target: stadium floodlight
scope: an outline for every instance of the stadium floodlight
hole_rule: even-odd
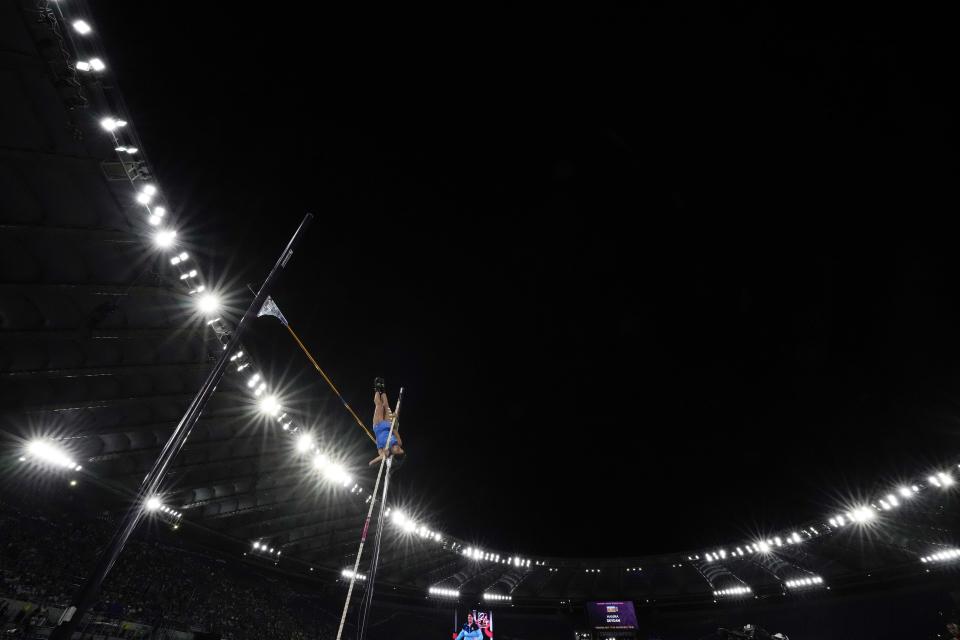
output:
[[[26,451],[31,457],[43,463],[76,470],[77,464],[60,447],[49,441],[41,439],[31,440],[27,445]]]
[[[460,594],[458,590],[448,589],[436,587],[430,587],[428,590],[428,594],[430,595],[448,598],[459,598]]]
[[[127,122],[121,119],[117,119],[108,116],[101,119],[100,124],[102,128],[109,132],[113,132],[122,127],[126,126]]]
[[[351,476],[347,473],[343,467],[337,464],[331,464],[327,469],[326,474],[331,481],[341,483],[345,486],[352,482]]]
[[[91,70],[91,66],[89,62],[85,61],[77,61],[75,65],[77,70],[80,71],[87,72]],[[117,149],[118,151],[121,149]]]
[[[91,26],[85,20],[79,19],[73,22],[72,25],[75,31],[81,35],[85,35],[89,34],[92,30]]]
[[[173,245],[176,237],[176,231],[172,230],[160,230],[154,234],[154,243],[160,248],[168,248]]]
[[[297,451],[303,453],[308,451],[313,448],[313,440],[311,434],[304,433],[299,437],[297,441],[296,446]]]
[[[482,598],[486,601],[511,601],[513,596],[490,593],[484,593]]]
[[[784,583],[789,589],[796,589],[819,586],[824,584],[823,578],[819,576],[813,576],[797,579],[789,580]]]
[[[259,404],[261,412],[274,417],[278,415],[281,409],[281,405],[276,397],[272,395],[268,395],[261,399]]]
[[[960,559],[960,549],[950,549],[942,551],[921,558],[921,562],[925,563],[946,562],[952,561]]]
[[[874,519],[877,513],[871,507],[860,507],[850,512],[851,520],[861,524],[866,523]]]
[[[714,596],[743,596],[752,593],[752,589],[748,586],[744,586],[742,587],[734,587],[722,590],[714,591]]]
[[[260,379],[260,373],[255,373],[248,379],[247,386],[251,388],[255,387],[257,383]]]
[[[761,553],[770,553],[771,547],[769,543],[765,541],[760,541],[757,545]]]
[[[954,485],[955,481],[952,476],[947,473],[941,472],[937,474],[939,479],[944,487],[948,487]]]
[[[96,72],[100,72],[105,69],[105,65],[103,61],[99,58],[94,57],[90,59],[88,63],[92,70]]]
[[[197,304],[200,311],[205,314],[216,313],[220,308],[221,304],[218,296],[212,293],[206,293],[197,298]]]
[[[146,502],[146,506],[147,510],[151,511],[155,511],[159,509],[162,505],[160,501],[156,496],[151,496]]]
[[[148,218],[148,223],[152,226],[157,226],[161,223],[161,218],[155,214],[151,214]]]
[[[318,470],[322,470],[326,468],[330,463],[329,459],[325,454],[321,453],[317,453],[313,460],[314,467]]]
[[[362,581],[366,580],[366,576],[362,574],[355,572],[349,569],[343,569],[341,573],[342,577],[349,579],[354,578],[354,577],[358,580]]]

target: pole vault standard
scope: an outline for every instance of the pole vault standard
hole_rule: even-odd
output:
[[[381,551],[383,531],[385,524],[385,511],[391,476],[393,459],[388,447],[386,462],[386,472],[384,476],[384,483],[381,502],[378,510],[377,523],[370,563],[365,582],[366,586],[360,609],[359,630],[356,640],[365,640],[369,617],[372,606]]]
[[[341,640],[350,602],[358,571],[364,546],[366,541],[373,510],[376,503],[381,477],[386,464],[389,468],[392,463],[392,459],[390,443],[400,411],[403,395],[403,389],[401,386],[394,415],[386,441],[387,454],[381,460],[374,488],[371,494],[370,504],[361,535],[361,539],[352,573],[338,630],[336,640]],[[383,527],[383,520],[382,515],[378,520],[378,526]],[[386,502],[386,485],[383,502]],[[389,477],[389,469],[386,477]]]
[[[93,570],[74,595],[70,605],[64,612],[50,636],[50,640],[70,640],[80,621],[98,594],[103,581],[122,552],[129,538],[145,514],[147,500],[156,494],[170,465],[180,451],[211,396],[224,374],[231,354],[236,348],[243,333],[262,305],[274,283],[292,256],[313,218],[313,214],[307,213],[240,320],[216,363],[163,448],[153,466],[142,482],[134,504],[129,508],[123,521],[117,529],[105,550],[101,553]]]

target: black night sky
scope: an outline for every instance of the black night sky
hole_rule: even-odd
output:
[[[956,98],[948,35],[898,16],[782,13],[740,2],[717,8],[657,8],[586,15],[407,13],[342,15],[302,4],[93,3],[102,38],[149,157],[198,250],[241,301],[247,281],[259,281],[306,210],[318,218],[275,297],[351,402],[368,418],[373,377],[407,389],[403,431],[409,454],[397,495],[422,507],[442,530],[500,551],[560,555],[628,555],[706,547],[827,514],[844,500],[950,459],[960,426],[960,305],[956,238],[935,219],[955,215]],[[331,394],[279,328],[265,325],[252,340],[261,361],[289,374],[301,393],[327,403]],[[349,447],[363,447],[362,435],[330,404]],[[374,454],[358,448],[357,471]]]

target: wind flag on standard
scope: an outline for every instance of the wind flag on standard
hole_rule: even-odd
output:
[[[288,322],[277,305],[268,295],[257,315],[259,317],[266,315],[275,317],[285,326],[289,326]]]
[[[293,328],[288,322],[276,303],[268,296],[257,314],[257,317],[266,316],[271,316],[277,318],[288,331],[294,340],[301,349],[311,363],[329,385],[332,390],[368,437],[376,444],[376,438],[357,415],[356,413],[343,397],[332,381],[320,367],[312,355],[297,335]]]

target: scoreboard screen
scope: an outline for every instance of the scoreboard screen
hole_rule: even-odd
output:
[[[633,601],[612,601],[610,602],[590,602],[586,604],[589,620],[594,630],[610,631],[615,630],[637,630],[637,622]]]

